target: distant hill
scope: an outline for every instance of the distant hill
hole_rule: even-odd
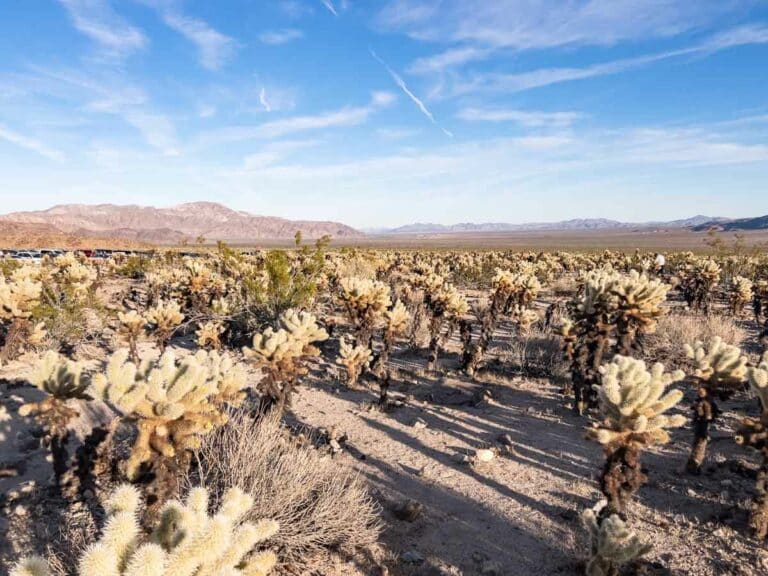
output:
[[[416,223],[386,230],[376,230],[380,234],[400,234],[407,235],[430,234],[449,234],[471,232],[538,231],[582,231],[650,228],[686,228],[700,226],[706,223],[718,224],[727,223],[730,219],[698,215],[691,218],[664,222],[654,222],[630,223],[607,219],[575,219],[557,222],[513,224],[505,223],[463,223],[452,225],[447,225],[428,223]]]
[[[107,238],[78,233],[65,233],[50,225],[44,224],[34,224],[0,221],[0,249],[31,249],[54,248],[73,250],[94,248],[115,249],[137,249],[146,248],[147,244],[124,238]]]
[[[211,202],[194,202],[167,208],[159,208],[130,205],[121,206],[110,204],[92,205],[72,204],[56,206],[47,210],[30,212],[17,212],[0,217],[0,233],[7,224],[41,225],[51,227],[52,232],[80,236],[128,239],[134,241],[156,244],[176,244],[184,240],[194,242],[200,235],[210,241],[220,240],[235,243],[244,243],[261,239],[279,239],[292,238],[298,230],[306,238],[318,238],[326,234],[335,237],[354,237],[363,236],[360,232],[346,225],[334,222],[308,221],[296,221],[273,217],[258,216],[228,208],[220,204]]]
[[[768,215],[758,217],[737,219],[722,222],[714,221],[704,222],[694,227],[694,231],[704,231],[712,229],[726,231],[768,230]]]

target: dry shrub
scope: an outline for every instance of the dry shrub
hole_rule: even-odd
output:
[[[671,367],[678,367],[686,363],[686,357],[683,348],[684,344],[692,344],[697,341],[709,342],[714,336],[720,336],[725,343],[740,347],[746,336],[745,330],[731,316],[717,315],[698,315],[685,313],[683,314],[668,314],[659,320],[656,332],[647,336],[644,342],[644,349],[646,358],[654,362],[661,362],[667,364]]]
[[[278,417],[266,416],[258,421],[243,411],[234,411],[228,424],[204,438],[199,454],[199,463],[188,483],[193,485],[198,481],[210,489],[218,499],[228,487],[237,486],[254,497],[254,506],[247,520],[270,518],[280,522],[280,531],[270,542],[277,547],[280,562],[293,567],[297,573],[304,573],[318,556],[332,549],[347,552],[376,543],[381,529],[377,504],[372,499],[362,478],[316,450],[300,445],[281,424]]]
[[[536,326],[527,333],[518,334],[513,336],[508,349],[509,359],[515,369],[525,376],[536,377],[550,377],[558,381],[567,375],[568,367],[563,354],[560,339],[542,328]]]

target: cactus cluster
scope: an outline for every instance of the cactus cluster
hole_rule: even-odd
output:
[[[368,367],[373,359],[373,355],[369,347],[361,345],[355,345],[348,342],[346,338],[341,338],[339,356],[336,361],[336,363],[345,367],[347,375],[347,385],[351,387],[356,385],[363,370]]]
[[[741,315],[746,305],[753,301],[754,296],[753,287],[753,282],[748,278],[741,276],[735,276],[732,280],[728,296],[730,310],[732,314],[737,316]]]
[[[613,353],[629,355],[638,351],[638,337],[655,331],[657,320],[664,312],[663,306],[669,287],[657,279],[652,279],[633,270],[626,275],[609,269],[601,269],[585,274],[580,292],[568,305],[569,317],[564,319],[557,332],[563,339],[564,349],[571,365],[572,383],[575,394],[574,408],[579,414],[596,403],[595,386],[600,380],[600,365]]]
[[[621,566],[637,560],[650,551],[651,546],[641,541],[637,535],[628,527],[626,522],[617,514],[601,515],[602,511],[588,509],[583,512],[581,516],[582,521],[588,532],[590,539],[591,554],[586,566],[585,572],[587,576],[615,576]]]
[[[589,436],[605,447],[606,461],[601,477],[601,489],[608,499],[610,510],[616,512],[625,510],[628,499],[646,481],[640,467],[640,454],[643,449],[654,444],[666,444],[669,440],[668,429],[682,426],[686,420],[682,415],[665,415],[667,411],[679,403],[684,394],[679,390],[667,391],[670,385],[683,379],[686,375],[681,371],[666,373],[663,364],[657,363],[648,371],[645,362],[629,357],[617,355],[612,362],[601,367],[602,384],[595,387],[603,420],[599,425],[589,430]]]
[[[317,324],[317,320],[311,313],[288,310],[281,315],[277,332],[271,327],[253,336],[252,347],[243,348],[244,355],[263,371],[263,377],[258,386],[263,395],[259,409],[262,413],[275,409],[282,411],[290,402],[293,390],[297,384],[297,379],[307,373],[305,365],[307,358],[319,355],[319,351],[312,343],[328,340],[328,333]]]
[[[709,313],[714,291],[720,282],[722,270],[721,266],[715,261],[711,259],[696,259],[682,271],[682,277],[680,281],[680,287],[687,305],[692,309]]]
[[[370,348],[373,331],[383,322],[386,311],[391,306],[390,291],[389,287],[382,282],[374,280],[350,277],[340,279],[340,297],[345,306],[350,320],[355,327],[357,344],[365,346]]]
[[[34,324],[31,319],[33,313],[40,303],[43,289],[43,285],[36,277],[36,271],[23,267],[14,271],[9,281],[0,273],[0,361],[14,359],[28,345],[38,345],[47,334],[43,323]]]
[[[175,301],[160,301],[157,305],[147,310],[145,316],[149,323],[150,331],[154,335],[157,344],[163,352],[166,348],[175,329],[181,324],[184,319],[179,303]]]
[[[748,417],[744,418],[736,435],[736,442],[741,445],[748,446],[760,452],[762,458],[760,467],[758,471],[754,498],[750,520],[750,524],[758,540],[762,541],[768,538],[768,352],[765,352],[758,366],[749,368],[748,377],[751,388],[760,401],[761,413],[758,418]]]
[[[49,350],[35,366],[29,378],[31,384],[47,395],[42,401],[23,404],[18,411],[21,416],[33,416],[42,426],[45,433],[45,441],[51,451],[55,478],[59,487],[67,468],[68,455],[67,446],[70,436],[69,423],[79,415],[78,411],[69,405],[69,400],[82,399],[89,399],[90,379],[84,372],[84,365],[65,358],[56,352]]]
[[[268,576],[278,559],[273,551],[255,551],[256,547],[276,534],[280,526],[272,520],[263,520],[253,523],[241,521],[253,505],[253,499],[235,487],[225,493],[218,511],[213,515],[208,515],[209,495],[205,488],[193,488],[184,502],[171,501],[164,506],[157,524],[148,538],[143,534],[139,521],[139,512],[142,504],[139,492],[130,485],[123,485],[112,494],[105,505],[107,515],[101,538],[86,548],[77,561],[77,576],[216,576],[221,575]],[[51,576],[53,571],[42,557],[27,557],[11,567],[10,576]]]
[[[727,399],[745,383],[747,375],[747,358],[738,347],[727,344],[719,337],[715,337],[706,345],[701,342],[685,346],[686,355],[693,361],[695,368],[694,376],[698,384],[697,398],[693,406],[694,416],[693,420],[694,434],[693,444],[687,467],[689,472],[698,474],[705,460],[710,436],[710,429],[721,413],[715,399]]]
[[[94,376],[90,390],[93,396],[108,401],[124,415],[135,421],[138,433],[129,458],[125,463],[125,474],[131,480],[137,480],[148,466],[157,476],[158,484],[170,483],[169,490],[175,489],[174,482],[159,472],[167,467],[176,468],[188,465],[191,450],[199,446],[199,436],[226,422],[227,417],[222,410],[224,404],[238,405],[243,399],[246,382],[245,370],[228,356],[202,351],[178,361],[172,351],[165,352],[159,360],[145,360],[138,365],[128,361],[128,350],[119,350],[112,355],[107,364],[105,371]]]

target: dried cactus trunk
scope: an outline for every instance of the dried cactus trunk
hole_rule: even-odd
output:
[[[710,397],[709,392],[705,386],[698,389],[698,396],[692,408],[694,413],[693,422],[693,427],[694,437],[691,452],[686,467],[688,472],[694,474],[699,474],[706,458],[707,449],[710,438],[710,427],[720,413],[719,409],[716,404]]]
[[[634,493],[646,482],[647,478],[642,472],[640,461],[640,450],[634,446],[621,446],[614,450],[606,450],[606,461],[600,477],[600,489],[608,500],[609,509],[611,513],[625,513],[627,505]]]

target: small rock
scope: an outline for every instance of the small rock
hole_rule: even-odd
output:
[[[419,430],[427,428],[427,424],[423,419],[419,418],[417,418],[412,425],[413,429]]]
[[[424,562],[425,558],[421,553],[415,550],[409,550],[401,555],[401,560],[406,563],[411,564],[419,564]]]
[[[479,449],[475,451],[474,458],[476,462],[482,463],[486,463],[491,461],[495,458],[496,454],[494,450],[490,449]]]
[[[457,463],[463,464],[469,462],[469,458],[466,454],[460,453],[457,452],[452,455],[452,460]]]

